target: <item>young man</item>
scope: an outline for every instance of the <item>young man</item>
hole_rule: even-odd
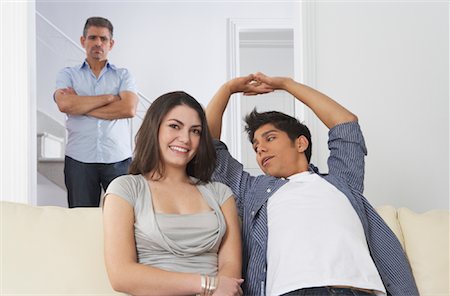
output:
[[[245,280],[243,286],[246,295],[418,295],[411,269],[399,242],[393,233],[363,196],[365,143],[356,116],[329,97],[311,88],[284,77],[269,77],[259,73],[250,76],[233,79],[222,86],[207,107],[207,120],[214,138],[220,139],[222,116],[231,95],[238,92],[253,95],[280,89],[287,91],[311,109],[329,129],[329,142],[330,156],[328,160],[329,174],[324,176],[319,174],[317,168],[309,163],[311,152],[311,138],[308,128],[293,118],[278,111],[259,113],[255,110],[246,117],[248,135],[255,151],[258,164],[266,175],[254,177],[243,170],[243,165],[231,157],[224,143],[215,141],[218,158],[215,179],[228,185],[236,196],[238,209],[243,223],[243,271]]]
[[[105,190],[111,181],[116,177],[127,173],[129,165],[131,161],[130,120],[135,114],[138,100],[134,78],[126,69],[116,67],[108,62],[107,57],[114,44],[113,35],[113,26],[109,20],[99,17],[91,17],[86,22],[80,41],[86,52],[86,60],[79,66],[62,68],[57,77],[54,98],[59,109],[67,115],[66,127],[68,131],[64,172],[68,196],[68,204],[70,208],[77,207],[95,207],[99,206],[101,187]]]

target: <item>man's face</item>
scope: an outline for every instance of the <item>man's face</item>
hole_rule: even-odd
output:
[[[278,129],[272,124],[265,124],[256,130],[253,139],[253,148],[256,153],[256,159],[260,167],[265,174],[277,177],[283,177],[285,178],[302,171],[307,162],[302,149],[299,149],[296,141],[292,141],[286,132]]]
[[[80,40],[83,47],[85,48],[87,57],[88,58],[98,61],[102,61],[106,60],[109,52],[112,48],[114,44],[114,42],[111,38],[108,28],[102,27],[90,26],[87,31],[86,37],[82,36]]]

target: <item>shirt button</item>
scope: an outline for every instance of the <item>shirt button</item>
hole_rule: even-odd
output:
[[[265,191],[268,193],[272,192],[271,191],[271,189],[269,188]]]
[[[252,211],[251,214],[251,216],[255,216],[255,211]]]

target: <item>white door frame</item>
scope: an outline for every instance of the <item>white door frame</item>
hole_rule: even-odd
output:
[[[228,69],[227,78],[230,79],[249,73],[240,73],[239,38],[239,33],[245,31],[254,31],[268,29],[292,29],[294,33],[294,66],[295,80],[308,85],[314,88],[316,87],[316,54],[315,25],[316,5],[314,1],[301,1],[294,4],[294,19],[228,19]],[[222,138],[227,144],[230,152],[238,161],[242,161],[241,150],[241,140],[240,133],[241,115],[240,100],[239,95],[233,95],[230,100],[229,105],[224,115],[224,121]],[[314,114],[296,99],[295,104],[295,116],[303,121],[306,121],[312,134],[318,133],[318,120]],[[315,142],[312,148],[312,161],[320,165],[324,161],[319,154],[321,143]]]
[[[0,175],[0,200],[31,204],[36,205],[36,190],[37,186],[36,179],[36,93],[35,89],[36,83],[35,75],[36,63],[35,30],[35,1],[11,1],[6,5],[1,4],[0,9],[0,39],[0,59],[2,64],[0,86],[0,109],[1,113],[0,126],[1,139],[0,144],[0,160],[1,164]]]
[[[240,73],[240,62],[239,48],[240,44],[239,33],[273,29],[288,29],[295,30],[294,25],[294,21],[291,19],[234,19],[232,18],[228,20],[228,71],[227,76],[228,80],[242,75],[246,75],[249,73]],[[228,107],[224,115],[224,122],[222,135],[222,139],[226,142],[230,152],[238,161],[242,161],[241,148],[241,138],[240,134],[241,130],[241,116],[240,99],[239,95],[233,95],[230,100]]]

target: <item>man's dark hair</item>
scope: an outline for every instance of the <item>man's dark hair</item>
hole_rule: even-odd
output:
[[[310,160],[312,147],[311,134],[307,126],[301,123],[300,121],[293,117],[283,113],[275,111],[261,112],[260,114],[256,109],[252,109],[254,110],[246,116],[245,119],[246,125],[245,130],[248,134],[248,137],[251,143],[253,143],[254,134],[257,129],[266,124],[273,124],[275,128],[276,128],[287,133],[288,137],[294,142],[299,136],[305,136],[309,143],[308,147],[305,151],[305,155],[309,164]]]
[[[201,126],[200,141],[196,155],[187,165],[187,174],[199,179],[199,183],[205,183],[210,181],[215,168],[216,160],[216,153],[206,119],[205,113],[201,105],[190,95],[182,91],[175,91],[163,95],[156,99],[150,106],[136,135],[136,143],[134,153],[134,157],[129,168],[129,173],[134,175],[139,174],[145,175],[150,172],[155,172],[160,176],[165,176],[165,168],[159,145],[159,132],[162,121],[166,115],[174,108],[181,105],[188,106],[196,111],[201,121]]]
[[[91,17],[87,19],[83,30],[83,37],[85,37],[87,36],[87,32],[89,28],[89,27],[93,26],[98,27],[103,27],[108,29],[110,33],[110,37],[112,40],[113,36],[113,26],[111,22],[107,19],[102,17]]]

